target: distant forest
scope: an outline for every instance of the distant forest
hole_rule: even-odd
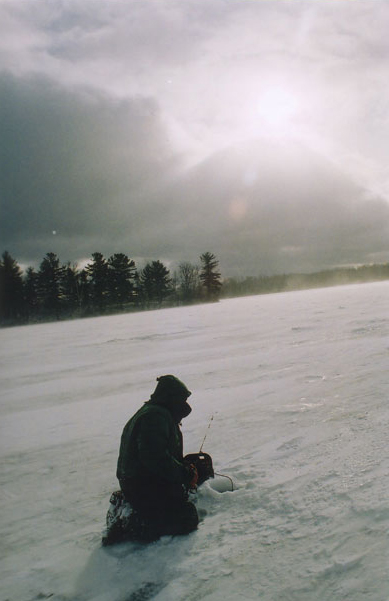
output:
[[[182,262],[175,273],[171,274],[168,268],[159,260],[148,262],[143,269],[138,270],[134,261],[124,254],[116,253],[107,259],[99,252],[94,253],[90,262],[82,269],[68,263],[63,265],[56,254],[50,252],[43,258],[38,271],[30,267],[23,273],[18,263],[6,250],[0,262],[0,322],[3,326],[108,314],[202,302],[213,302],[219,299],[222,284],[217,259],[212,253],[206,252],[200,256],[200,265],[195,265],[189,262]]]
[[[288,274],[268,276],[237,278],[228,278],[223,281],[223,297],[230,297],[291,291],[306,289],[326,287],[349,284],[373,282],[389,279],[389,263],[383,264],[364,265],[356,267],[340,268],[305,274]]]
[[[219,261],[210,251],[202,254],[198,265],[187,262],[180,263],[174,274],[159,260],[148,262],[144,268],[138,270],[134,261],[124,254],[116,253],[107,259],[99,252],[94,253],[90,262],[82,269],[68,263],[62,265],[56,254],[48,253],[43,259],[38,270],[30,267],[23,273],[17,261],[5,250],[0,261],[0,325],[4,326],[76,318],[216,301],[224,298],[289,291],[353,283],[371,282],[389,279],[389,263],[363,266],[352,268],[341,268],[306,274],[291,274],[223,279],[219,270]]]

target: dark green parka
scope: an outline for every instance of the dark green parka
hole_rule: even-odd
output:
[[[179,425],[180,420],[188,415],[191,409],[185,399],[191,394],[183,383],[173,376],[163,376],[158,379],[159,383],[149,401],[144,404],[126,424],[122,434],[117,469],[117,479],[122,480],[134,479],[141,480],[151,478],[174,483],[188,484],[190,478],[188,469],[183,465],[183,447],[182,436]]]

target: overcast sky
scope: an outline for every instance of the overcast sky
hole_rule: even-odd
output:
[[[146,260],[160,259],[173,269],[183,259],[197,264],[199,255],[207,250],[217,254],[223,275],[252,275],[315,270],[342,265],[389,261],[389,34],[389,4],[388,0],[59,0],[0,0],[0,118],[1,176],[0,251],[8,250],[21,265],[38,265],[46,252],[57,252],[62,262],[82,262],[97,250],[107,256],[123,251],[142,268]]]

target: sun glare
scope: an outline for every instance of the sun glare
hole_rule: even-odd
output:
[[[293,118],[296,114],[298,110],[299,104],[295,95],[288,90],[277,86],[265,90],[258,100],[256,107],[256,112],[262,123],[270,128],[275,130],[280,129],[284,129],[292,125]]]

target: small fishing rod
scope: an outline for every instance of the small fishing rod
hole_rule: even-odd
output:
[[[202,452],[203,446],[207,437],[209,429],[210,429],[212,422],[214,419],[214,415],[212,415],[209,421],[209,423],[204,436],[202,443],[200,447],[199,454],[203,453]],[[232,480],[229,476],[214,472],[215,475],[225,478],[229,479],[229,480],[231,484],[231,490],[233,493],[234,489],[234,485]]]

